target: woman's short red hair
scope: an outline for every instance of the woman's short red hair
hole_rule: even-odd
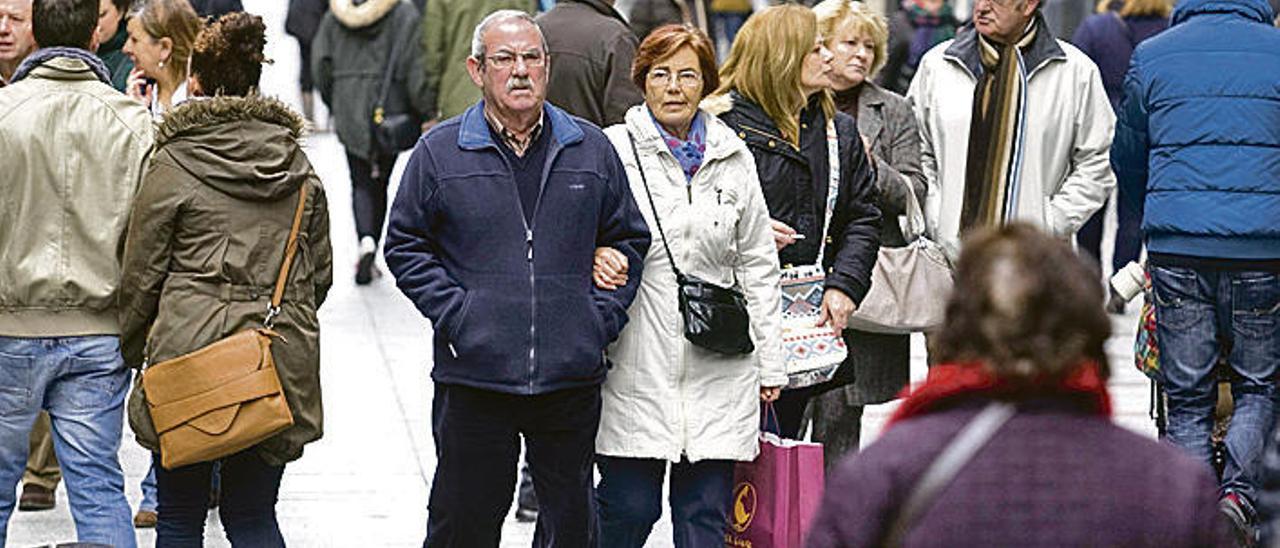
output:
[[[648,72],[657,62],[671,56],[683,47],[690,47],[697,57],[703,80],[700,99],[719,87],[718,68],[712,43],[706,34],[699,29],[690,25],[668,24],[653,30],[638,47],[631,71],[633,81],[639,89],[644,90]]]

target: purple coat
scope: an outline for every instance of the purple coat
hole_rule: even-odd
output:
[[[1216,509],[1217,487],[1207,468],[1173,448],[1115,426],[1106,418],[1084,413],[1068,402],[1042,400],[1020,404],[1018,413],[967,463],[903,538],[906,546],[1059,546],[1192,547],[1231,546],[1225,521]],[[912,418],[893,426],[873,445],[841,464],[829,480],[821,509],[807,540],[809,548],[879,546],[897,508],[904,502],[923,470],[984,403],[971,400],[968,404]]]
[[[1138,44],[1168,28],[1169,19],[1151,16],[1122,18],[1115,12],[1090,15],[1077,29],[1070,41],[1090,58],[1099,68],[1104,87],[1114,112],[1119,112],[1119,106],[1123,96],[1123,81],[1134,50]]]

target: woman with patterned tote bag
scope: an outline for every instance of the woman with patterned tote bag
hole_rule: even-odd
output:
[[[771,7],[751,17],[739,32],[721,72],[721,87],[703,105],[734,129],[752,152],[772,223],[782,271],[783,319],[789,383],[776,405],[782,437],[796,437],[805,405],[811,397],[853,381],[853,368],[840,368],[850,342],[842,335],[847,320],[869,290],[872,269],[879,249],[880,218],[872,172],[853,118],[836,110],[828,89],[831,54],[819,41],[816,16],[809,8],[793,5]]]

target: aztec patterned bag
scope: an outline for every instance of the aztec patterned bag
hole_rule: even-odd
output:
[[[783,268],[781,276],[783,343],[786,356],[786,371],[788,375],[787,389],[807,387],[830,380],[847,356],[848,350],[842,337],[829,326],[815,327],[820,315],[825,277],[822,267],[825,245],[820,245],[816,264],[787,267]],[[819,242],[825,242],[838,193],[840,167],[837,137],[833,119],[827,121],[827,135],[830,171],[825,222]]]
[[[1153,380],[1159,381],[1159,351],[1156,341],[1156,321],[1153,291],[1149,272],[1145,276],[1145,285],[1143,291],[1143,303],[1139,317],[1139,323],[1135,341],[1135,364],[1137,369]]]

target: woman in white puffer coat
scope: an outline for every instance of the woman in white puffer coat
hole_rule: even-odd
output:
[[[697,107],[704,94],[717,88],[714,54],[708,39],[694,28],[671,25],[654,31],[638,49],[632,77],[645,93],[646,103],[629,109],[624,123],[605,129],[626,169],[634,197],[656,239],[646,256],[640,289],[629,311],[630,321],[608,353],[613,366],[602,389],[603,408],[596,447],[602,483],[598,486],[602,546],[641,547],[661,513],[662,485],[670,462],[673,533],[676,547],[721,545],[731,499],[734,462],[754,460],[758,450],[760,400],[773,401],[786,380],[781,342],[779,268],[769,217],[751,152],[726,124]],[[692,345],[683,336],[684,323],[678,309],[676,275],[661,241],[663,232],[678,270],[724,287],[737,287],[746,297],[755,352],[729,357]]]

